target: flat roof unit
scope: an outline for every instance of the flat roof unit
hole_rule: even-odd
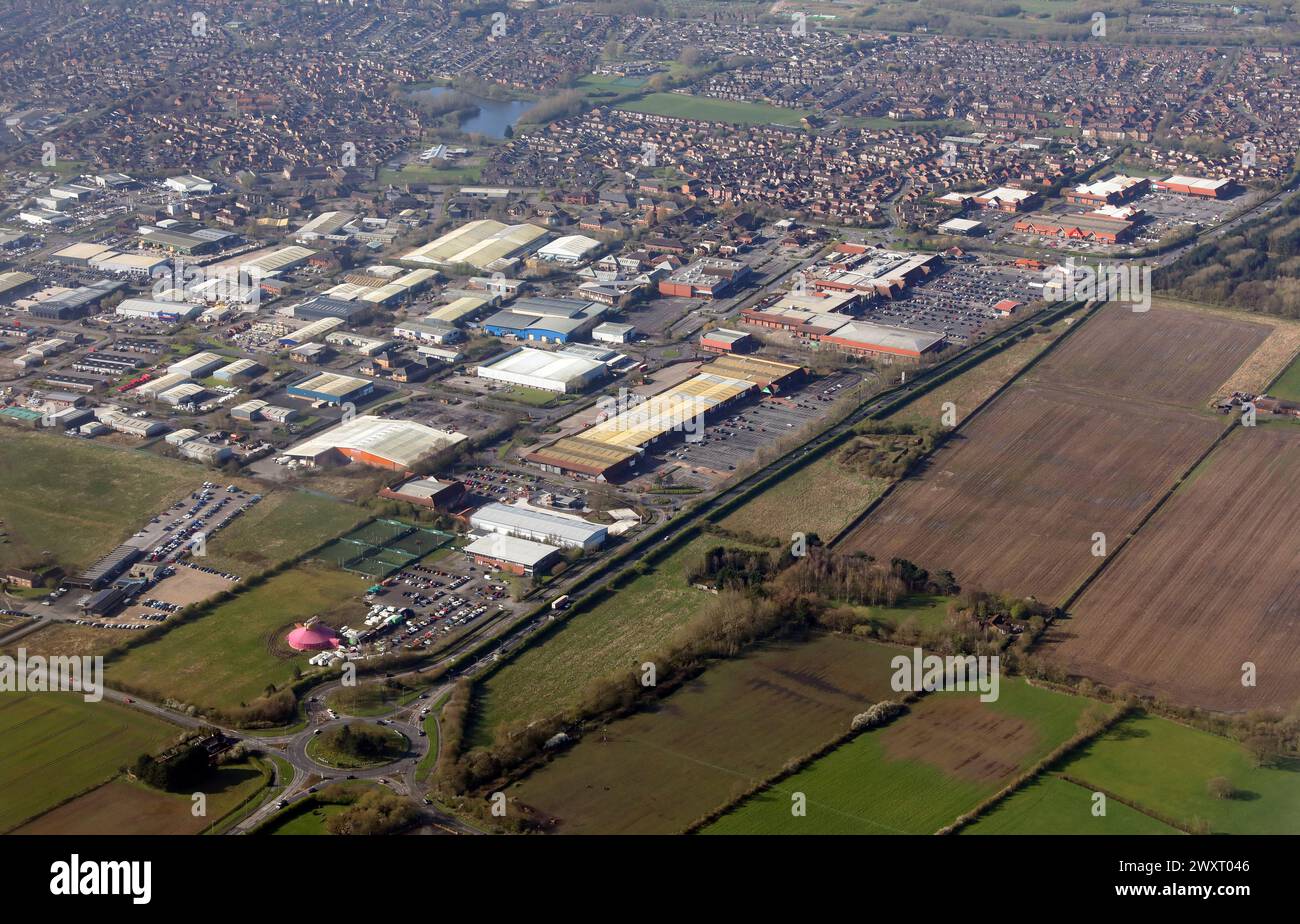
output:
[[[146,318],[174,323],[192,318],[201,311],[201,306],[179,301],[158,301],[140,298],[129,298],[119,303],[115,312],[120,316]]]
[[[823,342],[842,347],[854,352],[866,352],[917,358],[940,347],[945,340],[942,334],[888,326],[862,321],[854,321],[841,327],[832,334],[823,338]]]
[[[1213,179],[1180,175],[1173,175],[1165,179],[1158,181],[1157,186],[1190,190],[1205,193],[1215,193],[1234,182],[1230,179]]]
[[[538,249],[537,256],[543,259],[561,262],[579,262],[587,255],[601,246],[601,242],[596,239],[582,235],[566,235],[556,239]]]
[[[87,263],[91,258],[101,254],[115,252],[101,244],[91,243],[73,243],[51,254],[51,258],[61,260],[74,262]]]

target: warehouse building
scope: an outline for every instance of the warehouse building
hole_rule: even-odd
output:
[[[137,320],[146,320],[162,323],[175,324],[195,318],[201,311],[203,306],[179,301],[159,301],[141,298],[124,299],[117,307],[115,313],[120,317]]]
[[[303,264],[310,258],[316,255],[316,251],[303,247],[294,245],[275,249],[243,262],[239,264],[239,271],[256,279],[292,269]]]
[[[1184,195],[1196,197],[1222,199],[1231,197],[1239,191],[1237,184],[1231,179],[1211,179],[1194,177],[1183,175],[1174,175],[1162,180],[1155,181],[1156,188]]]
[[[285,389],[289,395],[306,400],[323,402],[330,405],[354,403],[373,394],[375,385],[368,380],[336,373],[323,372]]]
[[[598,303],[579,299],[540,297],[526,297],[516,301],[509,309],[497,312],[482,322],[482,329],[488,334],[544,343],[563,343],[585,336],[596,326],[607,311],[606,307]]]
[[[7,303],[13,299],[22,297],[35,291],[39,284],[36,276],[20,271],[0,272],[0,303]]]
[[[212,373],[212,378],[223,382],[246,381],[255,378],[266,371],[265,367],[252,359],[240,359],[219,368]]]
[[[202,400],[208,393],[204,387],[196,383],[188,382],[180,384],[161,392],[157,396],[158,401],[174,406],[178,406],[195,403]]]
[[[459,326],[474,317],[490,302],[486,299],[472,296],[461,296],[449,303],[435,308],[429,313],[428,318]]]
[[[114,280],[102,280],[86,286],[70,289],[57,287],[36,293],[31,303],[24,305],[32,317],[47,320],[74,320],[82,318],[96,308],[111,294],[126,287],[126,282]]]
[[[412,421],[383,419],[375,416],[361,416],[342,423],[286,451],[286,455],[318,465],[352,461],[375,467],[398,471],[409,470],[434,453],[467,440],[467,435],[437,429]]]
[[[566,235],[558,238],[540,248],[536,255],[539,260],[567,265],[578,265],[589,255],[601,247],[599,240],[583,235]]]
[[[278,342],[281,346],[294,347],[313,342],[326,338],[333,332],[344,325],[344,320],[334,317],[325,317],[311,322],[296,330],[278,338]]]
[[[172,364],[168,368],[169,373],[182,375],[192,378],[206,378],[216,370],[230,362],[227,358],[211,351],[201,351]]]
[[[923,357],[941,351],[946,343],[942,334],[914,330],[860,321],[853,321],[821,338],[820,342],[830,347],[854,355],[889,361],[900,360],[917,362]]]
[[[540,227],[530,224],[507,225],[499,221],[485,219],[467,223],[404,255],[402,260],[429,265],[467,265],[482,271],[507,271],[515,265],[521,257],[532,251],[547,232]]]
[[[659,281],[659,293],[664,296],[709,299],[721,298],[731,294],[751,276],[751,270],[743,262],[716,257],[703,257]]]
[[[520,347],[478,367],[477,377],[563,394],[583,392],[606,376],[608,372],[605,363],[564,352],[551,352],[525,347]]]
[[[1069,203],[1097,208],[1107,205],[1121,204],[1147,192],[1150,187],[1150,179],[1143,177],[1133,177],[1117,174],[1106,179],[1083,184],[1066,191],[1063,198]]]
[[[491,502],[470,515],[470,525],[474,530],[519,538],[566,548],[599,549],[607,539],[606,527],[588,522],[578,517],[549,513],[524,507]]]
[[[474,539],[462,549],[477,565],[521,576],[529,576],[546,573],[561,554],[560,549],[543,543],[508,535],[494,533]]]
[[[1040,202],[1040,197],[1036,192],[1013,187],[995,187],[974,196],[974,201],[985,208],[1011,213],[1025,211],[1034,207]]]
[[[634,325],[625,323],[607,322],[595,326],[592,331],[592,339],[599,342],[622,344],[632,342],[635,338],[637,332]]]
[[[742,353],[753,349],[756,345],[753,337],[748,333],[725,328],[716,328],[700,334],[699,345],[702,350],[715,354],[736,353]]]
[[[314,321],[328,318],[351,324],[363,323],[369,316],[372,308],[369,304],[322,296],[315,296],[293,306],[290,312],[292,317],[303,320]]]
[[[421,319],[413,319],[400,322],[395,325],[393,331],[395,338],[412,342],[438,345],[455,343],[465,339],[465,334],[452,324],[432,317]]]
[[[712,361],[692,378],[602,420],[576,436],[564,437],[525,456],[525,460],[550,472],[607,481],[626,473],[649,447],[674,434],[682,433],[719,414],[757,390],[776,392],[802,374],[802,367],[749,356],[727,355]]]
[[[465,497],[465,486],[461,481],[446,481],[431,477],[420,477],[410,479],[390,487],[386,486],[379,493],[380,497],[447,512],[454,511]]]

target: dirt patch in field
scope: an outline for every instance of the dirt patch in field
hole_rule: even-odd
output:
[[[935,694],[938,698],[903,721],[892,724],[880,733],[881,742],[888,756],[896,760],[912,760],[929,764],[954,777],[980,783],[998,783],[1010,778],[1035,751],[1039,736],[1031,724],[1022,719],[995,711],[971,694]]]
[[[238,584],[218,575],[209,574],[187,567],[177,567],[176,573],[163,579],[141,596],[183,607],[204,601],[224,591],[233,590]],[[159,615],[163,612],[141,604],[134,604],[115,616],[112,622],[129,622],[138,621],[142,614]]]

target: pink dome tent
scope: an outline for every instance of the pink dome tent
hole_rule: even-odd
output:
[[[287,635],[287,641],[290,647],[298,651],[317,651],[334,649],[338,647],[340,643],[339,636],[330,628],[313,617],[306,622],[299,624]]]

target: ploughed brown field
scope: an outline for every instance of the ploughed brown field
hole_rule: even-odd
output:
[[[1237,428],[1144,527],[1071,608],[1071,618],[1054,626],[1043,649],[1075,672],[1113,684],[1124,682],[1184,703],[1222,711],[1241,711],[1264,707],[1288,708],[1300,701],[1300,467],[1300,426],[1278,421],[1253,429]],[[1242,686],[1242,663],[1253,662],[1257,670],[1257,686]]]
[[[1119,304],[1107,307],[958,432],[918,474],[904,481],[842,545],[885,559],[902,556],[930,569],[949,568],[963,585],[1062,603],[1100,563],[1092,554],[1094,532],[1103,532],[1110,553],[1227,426],[1227,420],[1208,411],[1207,400],[1270,334],[1268,325],[1158,306],[1139,314]]]

